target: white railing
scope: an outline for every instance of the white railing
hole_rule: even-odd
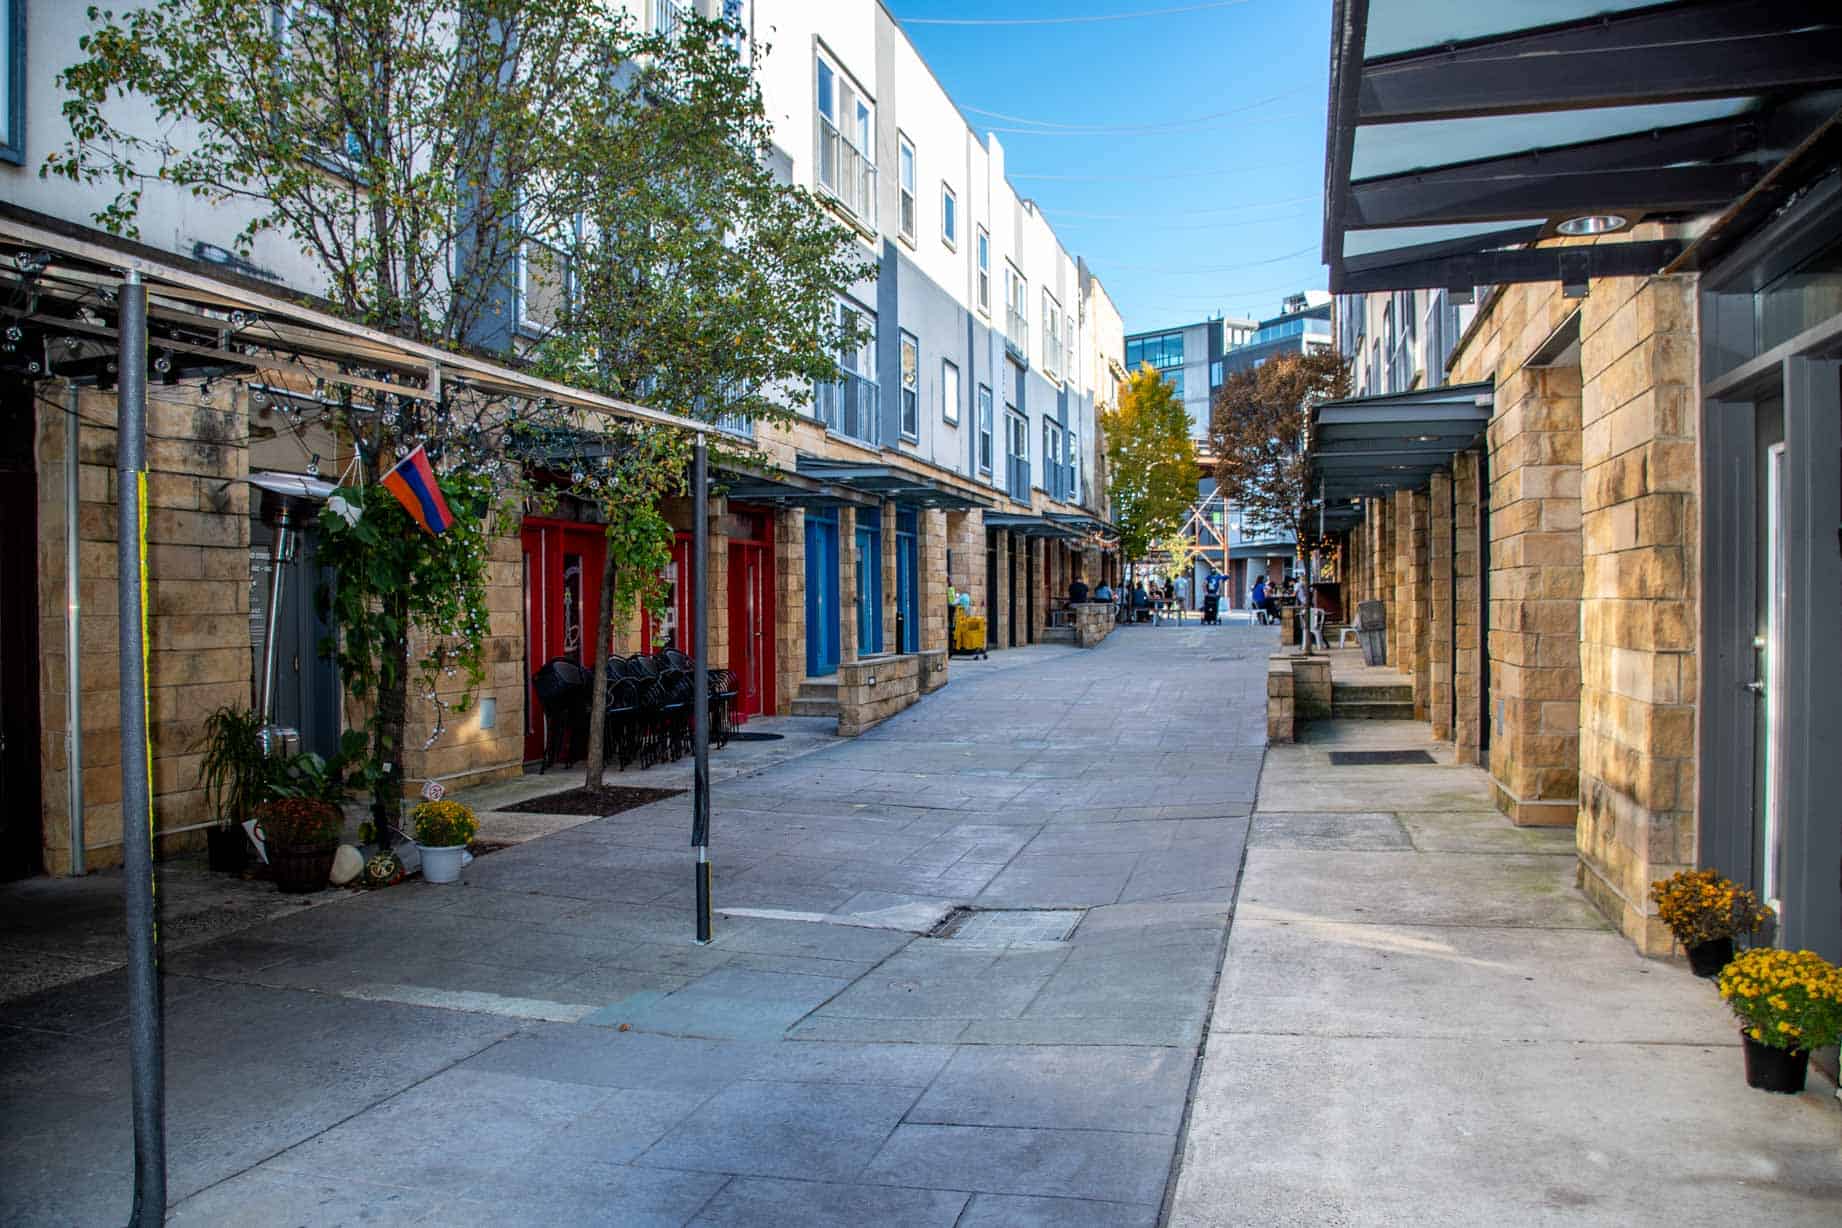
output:
[[[850,438],[873,444],[878,442],[877,417],[879,402],[879,386],[855,373],[841,372],[838,380],[817,384],[815,415],[831,429]]]
[[[1009,347],[1022,356],[1028,353],[1029,328],[1027,318],[1013,306],[1007,309],[1006,336]]]
[[[876,166],[821,113],[817,137],[817,178],[820,187],[840,202],[849,213],[869,227],[874,228],[876,223]]]

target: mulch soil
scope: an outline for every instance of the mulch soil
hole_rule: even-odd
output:
[[[494,807],[501,811],[515,813],[533,813],[604,817],[685,793],[684,789],[673,789],[609,786],[595,791],[580,787],[544,795],[513,805]]]

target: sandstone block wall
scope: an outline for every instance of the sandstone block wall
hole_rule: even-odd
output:
[[[1070,605],[1074,615],[1074,626],[1077,645],[1084,648],[1095,647],[1110,634],[1114,627],[1115,607],[1112,603],[1087,602]]]
[[[1699,587],[1695,305],[1691,278],[1654,278],[1596,282],[1582,306],[1584,587],[1579,638],[1583,673],[1580,697],[1581,791],[1577,837],[1586,892],[1643,950],[1664,953],[1670,941],[1647,900],[1648,882],[1694,864],[1696,855],[1695,716]]]
[[[1442,471],[1431,476],[1427,499],[1428,519],[1426,556],[1427,574],[1428,639],[1427,649],[1427,712],[1433,738],[1449,741],[1453,735],[1453,577],[1453,482],[1450,474]]]
[[[853,737],[914,703],[920,696],[921,660],[920,654],[891,654],[858,659],[841,664],[838,672],[839,736]]]

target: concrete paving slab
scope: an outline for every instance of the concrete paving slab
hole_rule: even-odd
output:
[[[1407,830],[1393,814],[1356,812],[1330,813],[1279,812],[1260,814],[1254,818],[1250,842],[1253,847],[1313,850],[1386,851],[1412,850],[1415,846]]]
[[[842,979],[729,967],[724,967],[706,974],[681,989],[635,1009],[621,1012],[619,1021],[641,1031],[716,1038],[773,1040],[851,983]]]
[[[896,1128],[863,1175],[871,1181],[899,1180],[902,1173],[929,1172],[940,1186],[978,1192],[1062,1196],[1120,1202],[1154,1203],[1162,1196],[1174,1135],[1086,1130],[1032,1129],[971,1126],[904,1124]]]
[[[674,1037],[601,1028],[557,1025],[526,1029],[474,1055],[463,1064],[466,1069],[514,1075],[596,1087],[647,1090],[701,1090],[711,1093],[743,1077],[758,1058],[756,1046],[703,1039]]]
[[[1092,1047],[1064,1044],[1053,1046],[968,1046],[959,1050],[904,1119],[912,1123],[1116,1130],[1129,1126],[1134,1130],[1174,1134],[1180,1125],[1191,1070],[1186,1055],[1173,1049],[1117,1046]]]
[[[1173,1225],[1510,1223],[1834,1225],[1841,1188],[1835,1142],[1835,1112],[1824,1080],[1796,1099],[1747,1090],[1733,1047],[1503,1041],[1225,1035],[1212,1040],[1186,1147]]]
[[[944,1191],[759,1178],[735,1178],[706,1205],[693,1224],[727,1228],[752,1228],[772,1224],[798,1225],[802,1228],[862,1228],[866,1225],[901,1225],[905,1228],[951,1228],[964,1222],[960,1217],[969,1197],[964,1193]]]
[[[1237,905],[1237,917],[1276,921],[1310,919],[1396,924],[1507,925],[1603,930],[1609,925],[1574,887],[1575,865],[1573,857],[1513,854],[1491,857],[1445,854],[1321,851],[1255,848],[1248,853],[1246,882]]]
[[[1575,833],[1572,828],[1518,827],[1494,809],[1478,813],[1457,812],[1443,813],[1406,812],[1396,816],[1407,831],[1415,849],[1424,852],[1487,853],[1549,853],[1568,855],[1575,851]]]
[[[1154,1205],[1130,1204],[1059,1198],[980,1194],[973,1197],[956,1228],[1150,1228],[1157,1223],[1159,1208]]]
[[[437,1228],[554,1228],[560,1225],[617,1223],[623,1228],[679,1228],[699,1212],[728,1181],[722,1174],[661,1171],[587,1162],[569,1165],[534,1165],[527,1170],[495,1173],[470,1189],[470,1197],[447,1201],[421,1223]]]
[[[326,1228],[366,1221],[385,1224],[415,1224],[423,1221],[442,1204],[442,1196],[422,1190],[357,1181],[350,1178],[318,1178],[255,1170],[241,1174],[179,1202],[167,1221],[176,1228],[210,1228],[231,1223],[258,1228]]]
[[[1215,1024],[1232,1032],[1278,1032],[1328,1036],[1402,1036],[1663,1043],[1731,1046],[1738,1043],[1732,1028],[1707,1011],[1708,984],[1669,964],[1642,958],[1620,934],[1560,929],[1407,926],[1308,921],[1271,922],[1243,916],[1233,929]]]
[[[885,1086],[750,1082],[733,1085],[711,1098],[635,1162],[641,1166],[685,1170],[840,1181],[856,1178],[914,1101],[917,1093],[913,1088]]]

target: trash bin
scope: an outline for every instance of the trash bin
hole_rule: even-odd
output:
[[[986,653],[986,621],[982,616],[962,615],[955,622],[952,655],[985,657]]]
[[[1357,634],[1365,665],[1378,666],[1386,663],[1386,625],[1385,604],[1380,601],[1364,601],[1358,604]]]

